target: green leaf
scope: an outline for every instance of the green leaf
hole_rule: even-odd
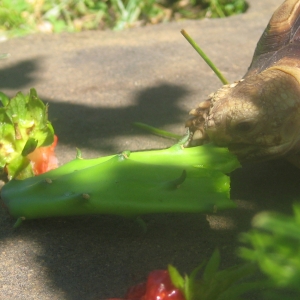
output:
[[[206,261],[203,261],[198,267],[193,270],[190,276],[185,276],[185,287],[184,291],[185,299],[188,300],[192,300],[194,299],[194,295],[198,293],[196,292],[199,286],[199,282],[196,281],[196,278],[198,274],[203,267],[205,265]]]
[[[184,290],[185,282],[184,278],[183,278],[175,267],[171,265],[168,265],[168,271],[172,282],[174,286],[182,291]]]
[[[211,292],[215,294],[222,294],[226,292],[230,289],[234,287],[237,282],[243,278],[253,274],[257,269],[256,265],[249,263],[248,264],[244,264],[236,266],[234,266],[224,270],[218,272],[212,281],[214,282],[212,286]]]
[[[35,123],[39,125],[40,128],[43,128],[47,123],[47,105],[44,104],[38,97],[35,89],[30,89],[29,98],[27,103],[27,108],[30,113],[31,118],[35,121]]]
[[[161,136],[167,138],[178,139],[182,138],[180,137],[182,136],[175,134],[156,128],[143,123],[138,122],[134,122],[133,125],[144,130],[156,135]]]
[[[216,249],[208,262],[206,266],[204,271],[203,276],[204,281],[211,281],[212,279],[215,275],[218,270],[220,263],[220,253],[218,249]]]
[[[8,162],[14,157],[15,148],[14,144],[15,138],[15,133],[14,126],[6,112],[6,108],[0,108],[0,138],[1,142],[0,151],[0,167],[2,167],[3,168],[6,164]]]
[[[254,227],[262,228],[270,232],[275,233],[278,235],[283,235],[286,237],[290,237],[290,238],[298,240],[300,243],[300,230],[299,225],[295,222],[291,221],[290,217],[275,213],[265,212],[259,214],[254,217],[252,222]]]
[[[264,290],[273,286],[270,282],[264,279],[264,280],[249,282],[242,282],[231,286],[218,297],[217,300],[223,300],[244,299],[239,297],[248,292],[253,291]]]
[[[295,220],[298,225],[300,225],[300,207],[299,202],[298,204],[294,204],[293,207],[294,214]]]
[[[2,104],[3,107],[4,105],[4,107],[8,105],[9,103],[9,97],[2,92],[0,92],[0,100]]]
[[[174,285],[182,291],[186,300],[229,300],[235,300],[240,299],[239,297],[246,292],[256,290],[266,286],[269,283],[265,280],[255,281],[249,281],[245,282],[245,277],[252,275],[257,271],[257,266],[251,263],[231,267],[220,271],[218,270],[220,263],[220,254],[218,250],[215,250],[213,254],[207,263],[201,278],[199,273],[205,264],[205,261],[192,272],[190,276],[185,275],[184,280],[175,268],[172,269],[173,275],[171,279]],[[242,283],[239,281],[243,280]]]
[[[38,143],[38,141],[32,138],[29,138],[26,143],[21,154],[23,155],[21,156],[26,156],[33,152],[36,148]]]
[[[300,288],[299,284],[300,280],[300,233],[299,218],[300,204],[294,204],[294,217],[277,213],[265,212],[256,215],[253,221],[255,228],[241,236],[241,241],[247,245],[239,248],[239,255],[246,259],[257,263],[262,271],[270,278],[277,287],[288,289],[296,293],[300,296]]]
[[[21,127],[29,127],[33,125],[33,121],[31,120],[27,120],[27,116],[28,112],[26,106],[26,97],[20,92],[18,92],[15,97],[11,99],[8,106],[7,107],[7,111],[9,115],[14,123],[20,124]]]
[[[16,156],[6,167],[9,180],[13,178],[20,179],[31,177],[33,176],[33,172],[30,164],[30,160],[26,157],[24,157],[20,155],[21,156]]]

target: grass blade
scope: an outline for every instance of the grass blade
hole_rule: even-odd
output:
[[[181,31],[182,34],[197,52],[203,59],[214,72],[216,74],[223,84],[227,84],[229,83],[226,78],[225,78],[221,72],[215,65],[208,57],[204,52],[197,44],[189,35],[183,28]]]

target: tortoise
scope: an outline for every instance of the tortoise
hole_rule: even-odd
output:
[[[261,161],[283,157],[300,167],[300,0],[286,0],[274,13],[257,44],[251,64],[243,78],[231,84],[225,85],[211,95],[196,108],[189,112],[193,117],[185,123],[189,130],[192,143],[200,144],[211,142],[218,146],[225,146],[236,155],[241,162],[250,161]]]

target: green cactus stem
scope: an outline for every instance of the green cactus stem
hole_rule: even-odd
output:
[[[224,148],[216,148],[209,145],[190,148],[185,148],[177,144],[167,149],[160,150],[133,152],[125,151],[121,154],[86,160],[78,158],[61,167],[38,176],[20,180],[11,180],[2,188],[1,197],[10,214],[15,218],[24,220],[49,217],[82,215],[91,214],[114,214],[129,217],[135,217],[143,214],[179,212],[208,212],[235,207],[234,203],[229,199],[230,183],[229,177],[223,173],[228,173],[239,166],[237,159]]]

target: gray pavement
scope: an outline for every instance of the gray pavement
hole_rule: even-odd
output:
[[[31,87],[35,87],[40,97],[50,105],[49,116],[59,137],[57,154],[61,164],[75,158],[76,147],[81,149],[84,157],[88,158],[130,150],[164,148],[171,145],[172,141],[150,135],[131,126],[132,122],[138,121],[180,134],[184,132],[184,123],[188,116],[188,111],[221,85],[217,78],[180,34],[180,29],[185,28],[209,55],[230,81],[238,80],[246,71],[259,38],[275,8],[280,4],[281,0],[251,0],[248,12],[242,15],[216,20],[186,21],[132,29],[120,32],[100,31],[53,35],[35,35],[1,42],[1,52],[11,53],[11,58],[0,62],[0,90],[12,96],[18,91],[28,92]],[[11,229],[14,222],[4,209],[0,207],[0,300],[36,299],[90,300],[122,296],[128,287],[143,280],[151,270],[166,267],[169,262],[178,267],[180,271],[188,273],[219,246],[225,268],[240,261],[235,254],[238,234],[250,228],[250,220],[257,211],[268,209],[290,212],[293,200],[300,195],[300,171],[284,162],[279,161],[245,166],[232,174],[232,197],[239,205],[238,209],[213,216],[180,214],[149,215],[143,218],[148,226],[146,233],[133,221],[113,216],[94,216],[26,221],[18,230]]]

